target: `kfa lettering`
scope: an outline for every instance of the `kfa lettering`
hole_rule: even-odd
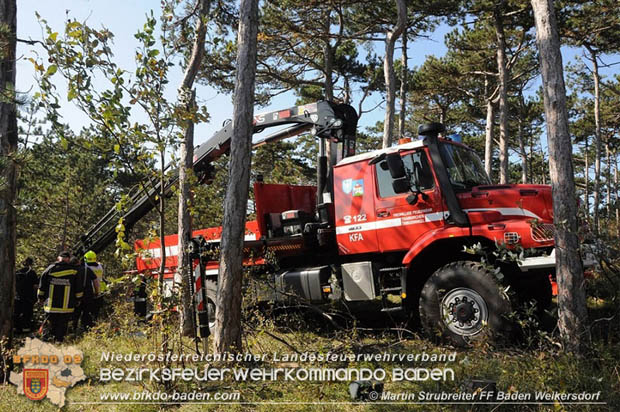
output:
[[[354,242],[363,241],[364,239],[362,233],[353,233],[349,235],[349,240],[350,242]]]

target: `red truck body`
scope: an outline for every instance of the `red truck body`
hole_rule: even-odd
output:
[[[317,187],[254,183],[255,219],[246,222],[245,265],[276,271],[272,280],[276,300],[288,300],[294,294],[313,303],[342,298],[347,301],[381,301],[382,311],[406,311],[419,314],[423,327],[433,336],[436,329],[455,344],[462,344],[476,336],[487,326],[494,332],[501,332],[506,324],[504,318],[511,304],[502,291],[512,289],[523,302],[534,300],[540,312],[552,301],[549,276],[555,268],[553,218],[551,187],[543,185],[492,185],[476,153],[459,142],[438,137],[444,126],[434,123],[420,126],[419,133],[423,139],[355,156],[355,129],[358,117],[351,106],[319,102],[314,104],[255,116],[255,132],[271,125],[294,123],[293,127],[279,132],[255,146],[310,130],[320,139],[317,167]],[[217,251],[222,228],[216,227],[194,231],[193,245],[196,292],[209,302],[209,320],[213,319],[218,268]],[[218,157],[230,140],[232,131],[225,127],[202,147],[194,169],[204,171],[207,163]],[[159,240],[142,240],[135,243],[138,270],[146,272],[159,270]],[[167,278],[170,282],[177,269],[177,236],[165,237]],[[497,251],[498,247],[514,252],[511,260]],[[397,296],[400,303],[394,304],[388,295]],[[328,157],[327,144],[333,149]],[[473,256],[471,250],[483,251]]]
[[[247,248],[260,249],[262,245],[261,239],[266,238],[268,231],[265,216],[271,213],[279,214],[288,210],[302,210],[310,214],[314,214],[316,209],[316,186],[300,186],[254,183],[254,191],[256,220],[246,221],[246,228],[245,241]],[[146,272],[159,270],[161,259],[161,245],[159,239],[143,239],[136,241],[134,245],[138,255],[136,262],[137,270],[141,272]],[[174,234],[165,236],[166,256],[166,278],[171,279],[178,267],[178,236]],[[192,236],[196,238],[201,236],[208,242],[219,243],[222,231],[222,227],[213,227],[194,231]],[[246,260],[245,265],[261,265],[265,263],[264,258],[255,256]],[[209,261],[206,269],[217,269],[218,261]],[[279,249],[292,249],[294,242]],[[278,249],[275,244],[271,247]]]
[[[385,150],[358,155],[344,159],[334,167],[334,207],[330,212],[335,223],[337,254],[343,256],[395,253],[401,255],[400,264],[407,266],[424,250],[433,243],[443,239],[483,238],[489,241],[530,248],[545,248],[553,246],[551,190],[547,185],[479,185],[456,195],[471,223],[470,227],[457,227],[446,222],[448,212],[434,174],[434,167],[421,140],[390,148],[404,156],[419,153],[426,157],[431,174],[426,199],[421,199],[413,206],[407,200],[408,193],[396,194],[382,197],[378,171],[379,163],[370,165],[369,161]],[[267,246],[279,256],[305,254],[312,250],[302,240],[301,236],[281,237],[279,244],[268,242],[268,215],[293,210],[301,210],[312,216],[316,213],[316,187],[254,183],[256,220],[247,221],[245,241],[248,249],[266,250]],[[138,271],[158,270],[160,263],[160,242],[156,240],[137,240],[134,247],[141,253],[137,260]],[[177,270],[177,234],[164,237],[167,250],[166,267],[169,275]],[[194,237],[202,236],[209,242],[219,242],[222,227],[195,230]],[[255,254],[245,262],[249,265],[263,265],[265,260]],[[217,268],[217,261],[208,262],[208,269]],[[443,143],[458,146],[468,150],[464,145],[447,141]]]

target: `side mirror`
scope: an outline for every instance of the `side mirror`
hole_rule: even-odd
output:
[[[387,165],[391,175],[392,179],[399,179],[406,178],[406,172],[404,164],[400,155],[397,151],[396,153],[388,153],[386,156]]]
[[[405,177],[398,178],[393,180],[392,183],[392,187],[395,193],[399,194],[401,193],[405,193],[411,190],[410,185],[409,179],[405,176]]]

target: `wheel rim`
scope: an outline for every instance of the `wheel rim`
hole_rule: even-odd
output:
[[[452,290],[443,297],[441,304],[441,314],[443,322],[450,331],[459,335],[466,336],[476,335],[488,321],[488,309],[484,299],[477,291],[467,288],[457,288]]]

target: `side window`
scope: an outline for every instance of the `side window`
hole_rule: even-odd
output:
[[[434,180],[426,154],[422,151],[419,151],[403,156],[403,161],[408,174],[410,175],[412,189],[415,189],[417,183],[421,191],[432,189],[434,186]],[[377,177],[377,183],[379,191],[379,196],[382,198],[392,197],[397,195],[392,188],[392,179],[385,160],[376,165],[375,169]]]
[[[425,191],[434,188],[434,179],[428,159],[426,154],[422,151],[411,154],[412,162],[412,187],[415,187],[416,180],[421,191]]]

